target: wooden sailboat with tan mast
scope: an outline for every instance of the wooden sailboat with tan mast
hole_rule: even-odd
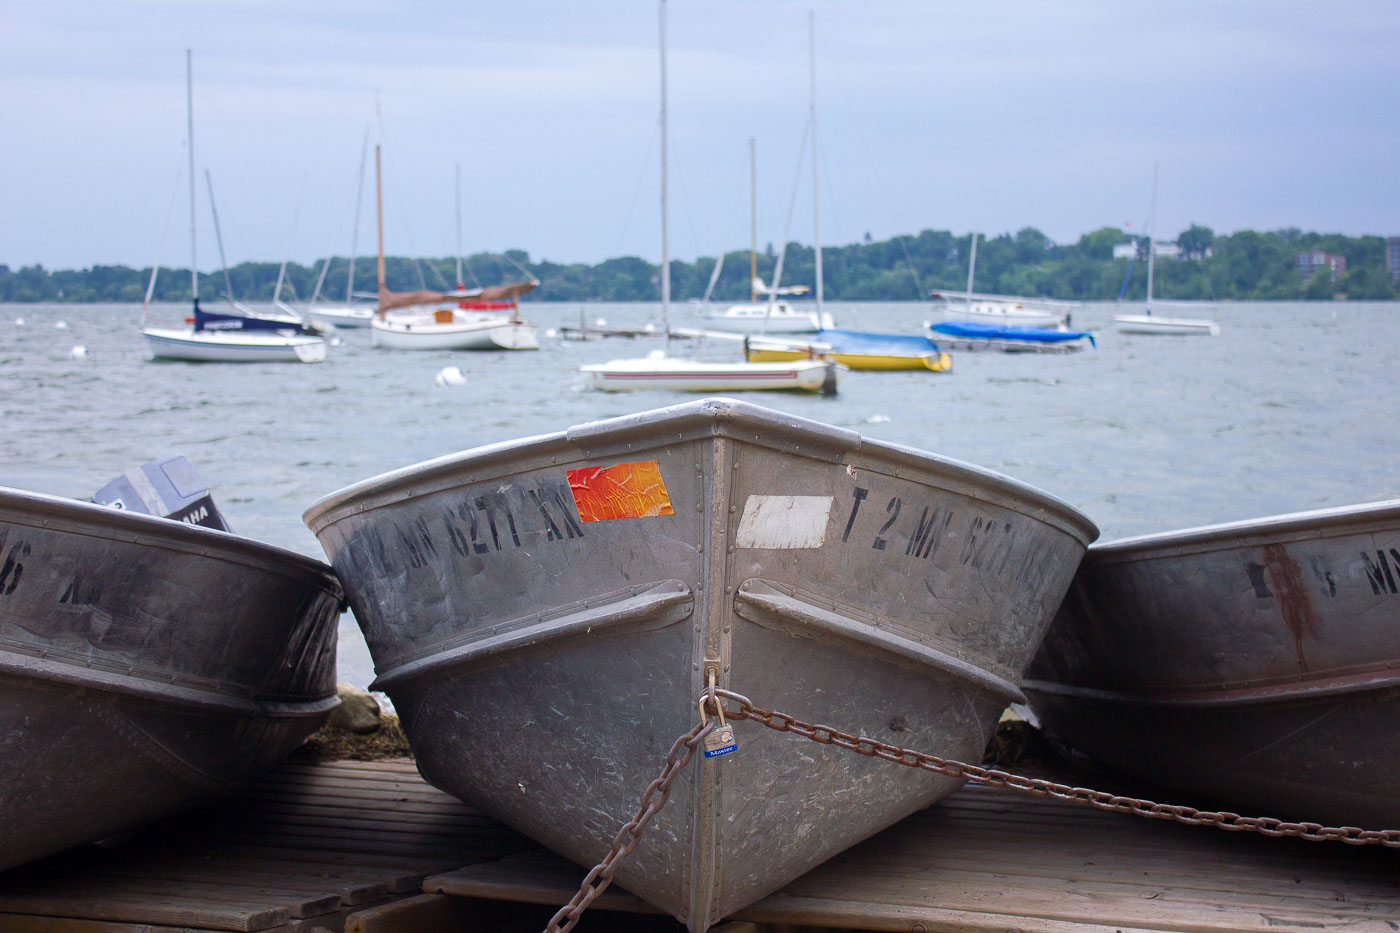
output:
[[[537,280],[522,281],[486,288],[440,292],[425,290],[398,292],[387,289],[384,250],[382,190],[382,148],[377,143],[375,151],[376,191],[378,308],[370,324],[373,345],[389,349],[412,350],[466,349],[475,350],[517,350],[538,349],[537,326],[520,319],[517,298],[538,286]],[[507,310],[484,312],[463,309],[462,303],[508,303]]]

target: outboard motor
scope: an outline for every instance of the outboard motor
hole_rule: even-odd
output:
[[[215,505],[207,486],[191,463],[182,456],[171,456],[150,462],[128,472],[104,486],[94,496],[94,502],[113,508],[148,514],[225,531],[232,531]]]

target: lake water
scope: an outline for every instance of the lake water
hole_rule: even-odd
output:
[[[750,401],[1000,471],[1055,495],[1089,514],[1107,538],[1400,497],[1399,303],[1223,304],[1207,313],[1222,326],[1219,338],[1115,334],[1112,304],[1089,305],[1075,312],[1075,326],[1096,331],[1098,348],[1072,354],[955,353],[952,373],[848,373],[836,397],[749,392]],[[161,455],[183,454],[197,466],[235,532],[324,559],[300,514],[321,496],[362,479],[446,453],[683,401],[695,396],[662,391],[610,395],[586,388],[577,366],[659,349],[660,339],[563,342],[543,332],[580,321],[578,304],[530,304],[524,313],[543,330],[539,353],[395,352],[371,348],[367,331],[342,331],[324,364],[187,364],[149,361],[138,308],[125,305],[0,305],[0,485],[83,499],[124,471]],[[934,313],[925,304],[831,304],[840,326],[913,333]],[[373,677],[372,663],[348,613],[341,624],[341,678],[365,687]],[[587,304],[581,313],[618,328],[660,321],[657,304]],[[433,378],[445,366],[458,366],[468,379],[463,387],[435,387]],[[734,346],[706,342],[704,355],[738,357]],[[187,308],[173,305],[153,309],[165,321],[179,320]],[[672,310],[674,326],[698,325],[684,305]]]

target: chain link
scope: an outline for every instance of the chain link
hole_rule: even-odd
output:
[[[608,853],[585,877],[573,899],[553,916],[544,933],[565,933],[574,927],[591,902],[607,888],[618,865],[636,846],[647,823],[667,802],[674,779],[691,759],[695,749],[716,726],[712,723],[701,722],[675,740],[667,756],[665,766],[660,774],[642,794],[640,806],[635,816],[619,830]]]
[[[1124,797],[1082,787],[1074,787],[1042,779],[1020,776],[894,746],[873,739],[847,734],[827,725],[808,723],[789,715],[754,706],[745,696],[718,688],[713,692],[738,704],[738,709],[724,711],[730,720],[748,719],[782,732],[790,732],[822,744],[829,744],[898,764],[1040,796],[1087,804],[1099,809],[1195,825],[1207,825],[1228,831],[1252,831],[1268,836],[1290,836],[1312,841],[1337,841],[1354,845],[1377,845],[1400,848],[1400,830],[1366,830],[1356,827],[1328,827],[1314,822],[1287,822],[1272,818],[1250,817],[1227,811],[1204,811],[1185,806],[1162,804],[1143,799]]]
[[[1378,845],[1400,849],[1400,830],[1366,830],[1356,827],[1328,827],[1314,822],[1287,822],[1273,818],[1247,817],[1228,811],[1204,811],[1186,806],[1164,804],[1019,775],[944,758],[846,733],[827,725],[804,722],[788,714],[756,707],[746,696],[710,685],[696,704],[713,703],[718,713],[732,720],[751,720],[777,731],[792,733],[819,743],[833,745],[871,757],[931,772],[1044,797],[1086,804],[1095,808],[1194,825],[1205,825],[1232,832],[1249,831],[1268,836],[1290,836],[1312,841],[1337,841],[1353,845]],[[576,895],[550,919],[544,933],[565,933],[573,928],[592,901],[608,887],[619,862],[635,848],[647,823],[667,803],[674,778],[690,761],[696,748],[717,725],[713,722],[701,722],[674,741],[660,776],[645,789],[636,816],[619,830],[608,853],[585,877]],[[724,709],[718,702],[719,696],[739,704],[737,709]]]

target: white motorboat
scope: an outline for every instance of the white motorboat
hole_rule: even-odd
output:
[[[1147,256],[1148,266],[1146,290],[1146,307],[1143,314],[1114,315],[1115,330],[1122,333],[1172,335],[1194,335],[1217,336],[1221,333],[1218,324],[1208,319],[1164,317],[1153,314],[1153,288],[1155,251],[1152,238],[1155,231],[1155,216],[1157,193],[1157,169],[1154,164],[1153,192],[1147,239]]]
[[[609,391],[657,389],[704,392],[721,392],[755,390],[820,391],[833,394],[846,367],[836,363],[819,359],[768,363],[734,362],[710,362],[670,357],[659,351],[648,357],[616,360],[605,363],[581,366],[580,371],[589,376],[593,388]]]

